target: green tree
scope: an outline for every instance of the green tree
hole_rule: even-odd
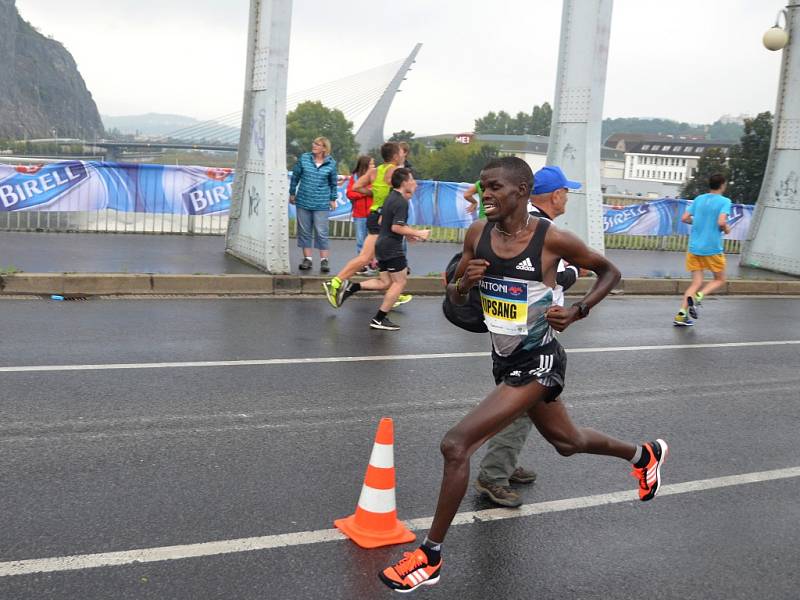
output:
[[[707,136],[709,140],[720,141],[729,141],[738,140],[743,134],[744,130],[743,125],[736,122],[723,123],[720,121],[715,121],[708,129]]]
[[[531,134],[536,135],[549,135],[552,117],[552,109],[549,103],[545,102],[540,106],[534,106],[531,114],[520,111],[513,117],[505,111],[495,112],[491,111],[484,116],[475,120],[474,130],[476,134],[496,134],[519,135]]]
[[[414,132],[406,130],[401,130],[392,134],[388,141],[393,142],[411,142],[415,136]]]
[[[730,177],[731,183],[726,194],[733,202],[745,204],[754,204],[757,200],[762,183],[769,153],[773,122],[773,118],[771,112],[762,112],[753,119],[746,119],[744,125],[744,131],[739,144],[730,149]]]
[[[340,173],[349,173],[348,168],[354,165],[358,149],[353,132],[353,123],[347,120],[341,110],[328,108],[318,101],[307,101],[300,104],[292,111],[287,114],[286,136],[287,150],[287,168],[291,169],[298,159],[300,155],[311,150],[311,144],[314,139],[321,136],[326,137],[330,140],[332,147],[332,156],[337,161]]]
[[[689,199],[692,199],[698,195],[708,192],[708,181],[711,175],[718,173],[722,173],[729,179],[729,171],[726,161],[726,157],[720,148],[715,148],[711,147],[705,151],[698,161],[694,176],[688,180],[681,190],[681,197]]]
[[[440,149],[420,153],[414,160],[414,166],[428,179],[443,181],[468,182],[477,180],[481,170],[487,162],[498,155],[497,148],[487,144],[462,144],[450,142],[442,145]]]
[[[551,106],[548,102],[544,102],[541,106],[534,106],[531,116],[529,133],[534,135],[549,136],[550,134],[553,110]]]
[[[509,134],[509,129],[513,129],[512,117],[503,110],[498,113],[490,112],[485,116],[475,120],[474,130],[476,134]]]

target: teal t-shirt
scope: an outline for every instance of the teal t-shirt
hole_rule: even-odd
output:
[[[689,252],[698,256],[709,256],[723,253],[722,231],[719,229],[718,220],[720,214],[730,215],[731,209],[731,200],[719,194],[707,193],[695,198],[692,204],[688,207],[687,211],[693,218],[689,240]]]

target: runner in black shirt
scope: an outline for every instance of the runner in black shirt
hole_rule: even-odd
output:
[[[413,196],[417,184],[410,171],[404,168],[396,168],[392,174],[391,179],[392,191],[384,203],[381,218],[381,228],[375,248],[381,278],[368,280],[361,283],[347,283],[342,295],[342,302],[354,293],[363,290],[386,290],[383,301],[377,313],[370,323],[370,328],[392,331],[401,328],[389,319],[387,315],[403,291],[407,282],[408,268],[407,261],[403,246],[404,236],[412,241],[425,241],[428,237],[431,230],[416,230],[407,225],[409,199]]]
[[[522,159],[508,156],[492,160],[481,173],[486,220],[475,221],[468,230],[454,282],[448,284],[447,293],[451,302],[460,306],[467,301],[471,287],[478,286],[486,324],[492,340],[493,375],[498,386],[445,434],[440,447],[445,462],[439,498],[430,530],[421,546],[378,574],[389,588],[402,592],[438,582],[442,567],[441,546],[465,493],[469,480],[471,455],[487,440],[526,412],[539,432],[563,456],[585,453],[613,457],[630,462],[639,487],[639,500],[648,501],[655,497],[661,485],[661,467],[669,449],[663,440],[635,444],[615,439],[592,429],[575,426],[559,396],[565,383],[567,356],[554,334],[589,315],[590,309],[608,295],[620,278],[619,270],[601,255],[587,247],[577,236],[553,226],[548,220],[529,215],[526,209],[533,180],[531,169]],[[594,285],[581,301],[566,309],[554,302],[557,262],[562,258],[579,267],[593,270],[597,275]]]

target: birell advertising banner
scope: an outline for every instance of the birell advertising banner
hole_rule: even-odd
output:
[[[229,168],[116,163],[89,161],[66,161],[57,163],[25,166],[0,164],[0,211],[83,211],[112,210],[124,212],[182,214],[193,215],[226,215],[230,209],[234,170]],[[692,201],[677,199],[663,199],[635,205],[603,207],[604,232],[610,234],[645,235],[688,235],[690,227],[679,220]],[[410,201],[409,224],[416,225],[467,228],[477,217],[479,211],[467,212],[469,205],[463,197],[469,183],[440,182],[420,180],[415,194]],[[745,239],[751,222],[754,207],[750,205],[733,205],[729,219],[731,230],[728,239]],[[351,205],[346,196],[347,177],[340,177],[336,207],[329,215],[335,220],[351,220]],[[295,218],[295,206],[289,205],[289,218]]]

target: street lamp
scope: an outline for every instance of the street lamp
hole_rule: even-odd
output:
[[[787,21],[787,11],[783,9],[778,12],[776,19],[775,25],[764,33],[762,40],[764,45],[768,50],[773,51],[781,50],[785,47],[789,40],[789,35],[785,28]],[[781,17],[783,17],[784,27],[780,26]]]

